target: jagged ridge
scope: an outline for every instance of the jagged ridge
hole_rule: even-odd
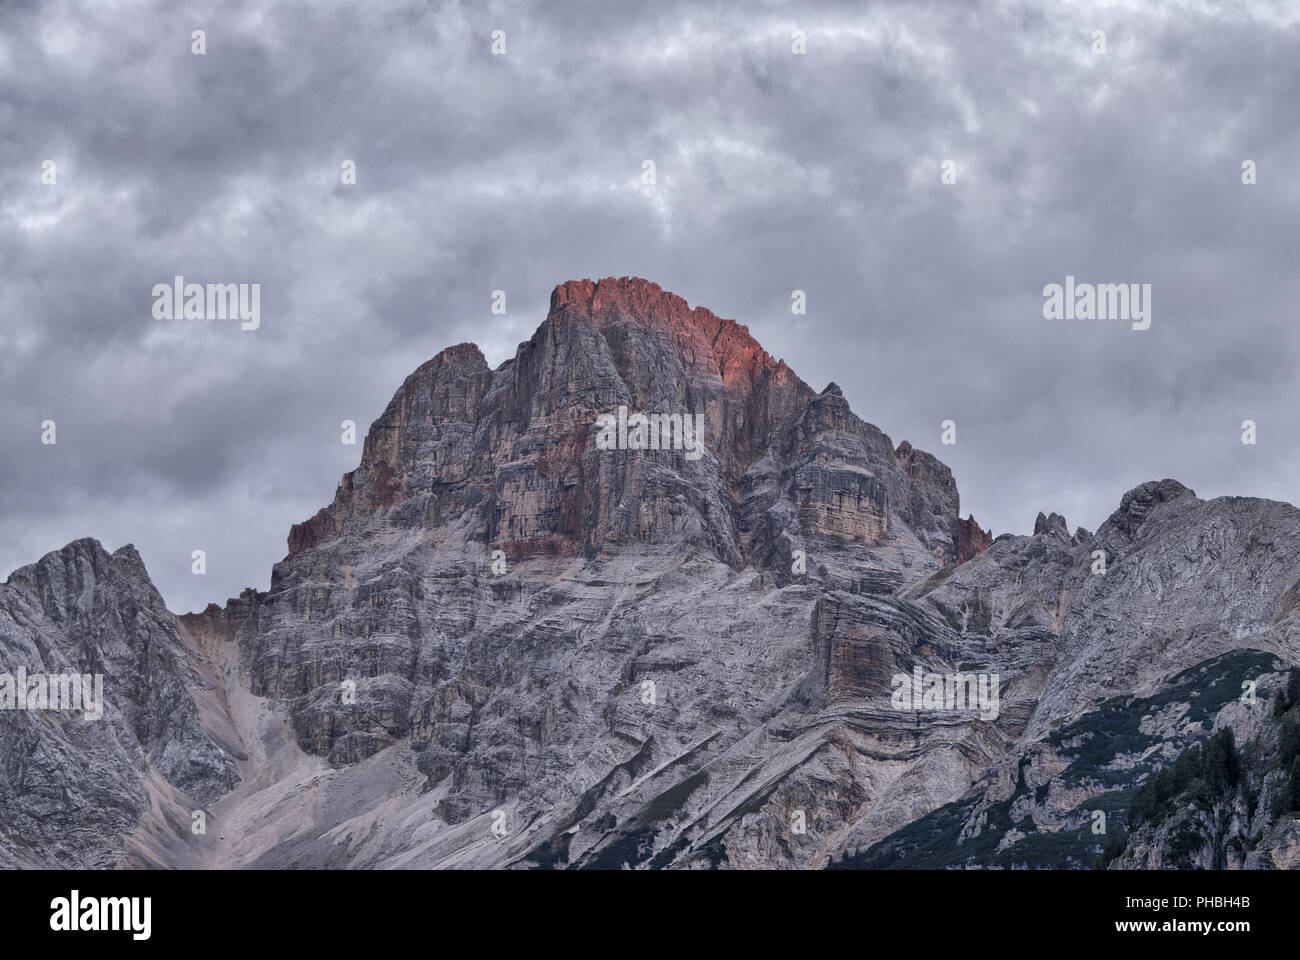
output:
[[[77,802],[58,808],[84,826],[85,862],[287,866],[818,866],[872,844],[948,803],[999,804],[1017,795],[1022,762],[1109,697],[1151,695],[1183,670],[1246,649],[1294,661],[1300,515],[1289,505],[1231,498],[1206,502],[1168,479],[1136,487],[1095,535],[1043,516],[1030,537],[997,537],[959,518],[957,490],[947,466],[855,417],[834,383],[817,395],[745,331],[642,280],[564,283],[537,333],[494,371],[473,344],[450,347],[412,373],[368,433],[359,467],[345,477],[332,504],[295,529],[270,586],[178,620],[149,600],[168,675],[147,667],[109,708],[129,717],[163,690],[172,725],[148,735],[103,779],[121,816],[111,828],[88,824]],[[912,670],[998,673],[1001,710],[994,718],[899,712],[890,702],[892,676]],[[617,410],[703,415],[708,449],[697,461],[676,450],[597,450],[592,435],[597,416]],[[89,615],[108,624],[93,644],[114,644],[142,621],[110,615],[143,586],[93,592]],[[32,742],[4,733],[0,758],[13,797],[30,802]],[[36,733],[100,771],[102,747],[45,724]],[[0,611],[37,603],[39,582],[15,574]],[[19,849],[41,831],[30,823],[4,841],[13,863],[41,857]],[[63,650],[89,642],[36,622],[30,634]],[[208,802],[215,830],[202,840],[186,833],[191,811]],[[1051,791],[1060,771],[1045,763],[1032,786]],[[18,649],[14,627],[0,629],[6,654]],[[1105,576],[1092,572],[1096,550],[1109,558]],[[155,757],[180,757],[155,778]]]

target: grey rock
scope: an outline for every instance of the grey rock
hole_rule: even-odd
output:
[[[853,861],[923,817],[941,815],[974,843],[961,865],[992,866],[1034,829],[1067,823],[1092,786],[1064,777],[1070,750],[1052,740],[1115,697],[1149,699],[1196,682],[1180,675],[1219,657],[1267,657],[1270,677],[1297,657],[1300,565],[1300,512],[1285,504],[1236,498],[1204,501],[1169,479],[1136,487],[1095,535],[1041,514],[1033,536],[993,536],[959,515],[958,487],[946,465],[855,416],[835,383],[817,394],[739,326],[640,279],[568,282],[555,290],[547,319],[511,359],[492,370],[474,345],[452,346],[416,369],[368,431],[358,469],[344,476],[332,503],[294,529],[269,586],[182,618],[167,613],[132,550],[108,556],[87,540],[15,573],[0,590],[0,647],[7,660],[103,665],[115,679],[103,728],[87,732],[75,717],[0,715],[0,863],[30,865],[257,867],[816,867]],[[922,672],[998,675],[997,716],[895,707],[895,677]],[[597,449],[597,417],[632,412],[702,415],[705,447],[697,459],[681,449]],[[1191,734],[1164,713],[1147,726],[1170,759]],[[198,807],[209,816],[206,835],[189,830]],[[1094,550],[1107,553],[1107,573],[1092,573]]]

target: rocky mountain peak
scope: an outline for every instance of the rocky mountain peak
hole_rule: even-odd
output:
[[[957,524],[957,564],[964,563],[986,550],[992,545],[994,539],[991,530],[985,530],[979,526],[972,514],[966,520],[958,519]]]
[[[1068,527],[1064,517],[1054,512],[1049,515],[1045,515],[1040,511],[1035,519],[1034,536],[1055,531],[1069,537]]]
[[[93,602],[95,588],[104,583],[114,581],[139,593],[140,597],[159,609],[163,609],[163,603],[147,573],[143,560],[134,546],[130,543],[110,554],[96,538],[86,537],[70,542],[58,550],[48,553],[34,563],[14,571],[3,585],[26,591],[31,596],[40,598],[49,614],[59,617]]]
[[[1176,480],[1166,478],[1162,480],[1143,483],[1125,493],[1118,508],[1103,524],[1098,533],[1105,531],[1117,531],[1130,538],[1134,536],[1151,515],[1163,505],[1187,498],[1196,500],[1196,493]]]
[[[809,397],[812,391],[789,372],[785,364],[768,354],[741,323],[720,317],[703,307],[691,308],[684,298],[662,289],[658,284],[635,277],[572,281],[560,285],[553,291],[548,322],[559,316],[576,316],[590,321],[612,344],[620,344],[626,337],[637,338],[627,327],[638,327],[653,333],[672,349],[686,376],[707,381],[719,380],[724,387],[750,392],[773,378]]]
[[[741,324],[698,307],[646,280],[625,277],[563,282],[553,290],[548,316],[511,359],[492,371],[473,343],[447,348],[410,375],[366,437],[360,467],[344,477],[334,503],[289,533],[290,558],[342,536],[398,527],[456,529],[455,535],[514,556],[592,554],[616,543],[675,539],[683,533],[738,569],[771,557],[772,544],[799,537],[782,505],[806,500],[799,525],[807,534],[837,536],[846,530],[878,547],[909,529],[928,555],[948,563],[986,543],[958,525],[956,486],[946,465],[908,445],[895,451],[887,435],[853,414],[836,383],[816,394],[783,363],[772,358]],[[686,417],[700,432],[699,450],[663,449],[657,434],[650,449],[600,450],[596,441],[600,419],[643,416]],[[757,479],[778,467],[779,497]]]
[[[874,839],[956,789],[928,783],[927,743],[949,742],[948,724],[918,724],[887,709],[890,674],[935,657],[981,663],[1003,649],[987,632],[1007,613],[1028,625],[1009,647],[1028,677],[1051,652],[1036,599],[1018,584],[961,595],[964,585],[1000,577],[1008,552],[962,567],[992,542],[971,516],[960,520],[957,486],[946,464],[858,417],[835,382],[818,393],[760,346],[747,329],[640,279],[607,279],[558,285],[548,314],[512,358],[493,369],[473,343],[451,345],[415,368],[369,428],[357,468],[343,476],[332,503],[290,531],[288,555],[274,568],[270,587],[178,619],[167,612],[132,547],[108,555],[96,541],[78,541],[0,586],[0,639],[26,661],[96,657],[113,684],[102,742],[68,726],[41,777],[81,761],[111,779],[114,835],[99,838],[78,817],[94,800],[78,794],[55,827],[83,843],[78,862],[271,866],[323,862],[360,866],[355,845],[316,841],[332,829],[352,830],[389,800],[402,809],[360,857],[386,863],[495,865],[516,861],[620,866],[629,849],[669,860],[816,863],[822,852],[781,852],[745,825],[770,803],[761,784],[847,784],[847,794],[818,799],[810,814],[847,843]],[[213,818],[256,825],[237,849],[204,846],[167,827],[217,797]],[[977,735],[953,755],[955,785],[968,783],[993,747],[1018,735],[1026,710],[1015,706],[990,740]],[[29,793],[10,839],[0,823],[0,858],[24,835],[43,836],[44,795]],[[499,808],[528,829],[503,844],[481,842],[483,813]],[[706,834],[656,823],[669,795],[675,822],[708,824]],[[655,681],[662,698],[653,712],[640,699],[643,681]],[[401,833],[401,823],[424,824],[435,846]],[[1052,543],[1028,562],[1064,562]]]

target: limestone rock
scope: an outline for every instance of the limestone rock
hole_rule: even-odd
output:
[[[908,827],[939,825],[955,866],[1036,865],[1034,850],[1066,866],[1090,865],[1095,841],[1042,846],[1043,833],[1077,838],[1088,803],[1111,792],[1105,778],[1146,777],[1206,730],[1183,721],[1190,710],[1212,723],[1248,724],[1217,697],[1243,678],[1273,685],[1300,651],[1300,510],[1243,497],[1204,501],[1171,479],[1137,486],[1094,535],[1041,514],[1032,536],[998,536],[959,516],[959,491],[948,466],[857,417],[834,382],[817,394],[743,328],[638,278],[562,283],[536,333],[495,370],[471,343],[448,348],[412,372],[367,434],[358,468],[343,477],[332,503],[293,529],[269,586],[179,619],[167,613],[134,553],[82,541],[15,573],[0,589],[0,647],[6,662],[103,668],[110,709],[98,728],[73,716],[0,711],[0,864],[259,867],[821,867],[917,856]],[[984,677],[998,699],[992,712],[897,701],[900,677]],[[1135,746],[1095,762],[1091,733],[1117,723]],[[666,443],[634,444],[636,414],[667,418]],[[602,417],[633,426],[611,450],[600,446]],[[691,448],[671,417],[700,417],[702,445]],[[1294,863],[1295,837],[1281,830],[1271,863]],[[208,813],[208,834],[190,832],[194,809]],[[1106,553],[1106,573],[1094,574],[1094,551]]]

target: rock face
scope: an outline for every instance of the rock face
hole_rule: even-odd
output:
[[[190,812],[230,790],[238,781],[234,757],[203,728],[199,702],[213,688],[193,669],[175,618],[167,611],[133,546],[126,546],[109,556],[95,540],[80,540],[14,573],[0,588],[0,670],[12,676],[20,668],[29,676],[102,676],[102,716],[93,719],[85,710],[49,710],[21,691],[35,709],[0,709],[0,866],[108,866],[165,863],[184,847],[177,837],[176,851],[153,850],[148,834],[160,827],[150,807],[186,796],[164,832],[164,846],[190,824]],[[140,841],[127,850],[123,838],[140,827]]]
[[[251,591],[198,615],[170,616],[128,547],[110,557],[86,541],[14,574],[0,590],[0,648],[7,662],[113,662],[103,736],[88,739],[75,717],[0,714],[0,798],[33,814],[0,820],[0,862],[23,864],[351,867],[804,867],[894,864],[916,853],[905,830],[935,816],[978,842],[951,863],[992,866],[1006,849],[1030,866],[1041,843],[1024,837],[1080,820],[1080,804],[1107,791],[1067,768],[1099,705],[1117,697],[1143,703],[1200,682],[1184,675],[1210,662],[1273,686],[1297,653],[1300,512],[1285,504],[1233,498],[1206,502],[1172,480],[1136,487],[1095,535],[1041,514],[1032,537],[998,537],[959,516],[957,487],[946,465],[854,416],[835,383],[816,393],[737,325],[636,278],[564,283],[535,335],[494,371],[474,345],[451,346],[410,375],[366,437],[359,468],[344,477],[332,504],[293,530],[268,592]],[[31,760],[55,749],[74,754],[87,772],[79,786],[109,794],[92,816],[85,801],[33,778]],[[1147,725],[1159,745],[1131,764],[1133,788],[1198,735],[1177,717]],[[902,697],[901,682],[927,675],[971,677],[972,701]],[[37,569],[104,571],[50,596],[77,616],[26,613],[49,606]],[[89,853],[56,852],[48,818],[78,825]],[[1084,832],[1054,860],[1091,865],[1101,842]],[[671,425],[642,446],[639,413]],[[205,835],[189,830],[198,809],[210,825]],[[702,423],[696,446],[677,426]]]
[[[1290,784],[1278,748],[1280,726],[1269,718],[1290,673],[1278,659],[1261,651],[1243,650],[1204,661],[1161,684],[1150,696],[1120,696],[1060,723],[1049,736],[1028,742],[1023,750],[992,766],[968,793],[867,848],[848,854],[831,865],[836,869],[1036,868],[1211,869],[1254,867],[1277,869],[1300,867],[1295,850],[1298,811],[1292,801],[1280,802],[1278,785]],[[1214,790],[1192,787],[1161,803],[1157,817],[1134,817],[1146,793],[1190,753],[1200,751],[1210,732],[1232,734],[1248,748],[1250,774]],[[1255,684],[1256,702],[1250,706],[1238,700],[1246,681]]]
[[[949,470],[931,456],[893,445],[882,432],[854,416],[834,383],[818,396],[781,361],[774,360],[735,321],[719,319],[646,281],[622,280],[568,282],[553,291],[548,318],[514,358],[492,372],[478,349],[469,343],[449,348],[411,374],[366,438],[361,467],[345,477],[333,504],[291,531],[289,565],[299,554],[350,535],[364,536],[381,512],[410,529],[464,525],[466,538],[504,551],[512,560],[536,556],[594,556],[619,544],[677,542],[702,547],[738,570],[765,556],[793,529],[878,547],[894,526],[906,526],[941,563],[956,557],[957,493]],[[631,413],[702,416],[704,453],[697,459],[661,451],[622,451],[618,457],[596,448],[594,425],[601,414],[616,415],[621,406]]]
[[[959,564],[971,559],[991,546],[993,541],[992,530],[984,531],[971,515],[965,520],[957,519],[957,560]]]

